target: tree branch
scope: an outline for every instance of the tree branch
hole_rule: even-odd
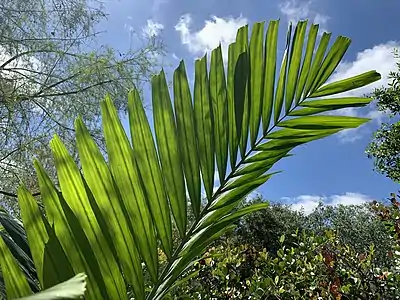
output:
[[[6,196],[14,198],[18,198],[18,195],[16,194],[1,190],[0,189],[0,194]],[[37,193],[33,193],[32,196],[35,197],[39,196],[42,194],[39,192],[35,192]]]

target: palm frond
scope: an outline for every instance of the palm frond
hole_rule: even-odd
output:
[[[86,299],[126,299],[126,285],[131,286],[136,299],[162,299],[176,282],[202,253],[209,244],[231,228],[238,219],[247,214],[265,208],[266,204],[258,204],[238,209],[241,199],[266,182],[274,173],[268,173],[277,161],[288,156],[295,147],[365,123],[367,119],[319,113],[345,108],[365,106],[372,99],[353,97],[319,99],[366,85],[379,79],[381,75],[373,71],[337,82],[326,84],[351,43],[348,38],[338,37],[328,50],[331,34],[324,33],[316,48],[318,25],[312,25],[307,35],[307,21],[299,22],[294,30],[289,26],[285,50],[279,73],[276,69],[277,61],[278,21],[271,21],[264,37],[264,23],[256,23],[250,33],[247,25],[239,29],[235,42],[229,46],[227,69],[223,63],[221,46],[212,51],[209,69],[206,55],[195,62],[193,98],[190,91],[184,63],[180,63],[173,76],[173,100],[170,96],[164,71],[152,79],[153,124],[149,123],[137,91],[131,91],[128,96],[128,109],[131,140],[127,136],[110,97],[101,102],[103,129],[107,149],[108,163],[102,156],[80,118],[76,122],[77,146],[83,170],[82,174],[57,135],[51,142],[61,190],[57,190],[39,163],[35,161],[46,217],[42,216],[26,189],[21,188],[19,195],[22,216],[41,286],[48,287],[57,282],[50,282],[48,276],[53,272],[58,274],[52,278],[58,282],[84,271],[88,276]],[[16,295],[15,288],[21,282],[20,290],[27,295],[29,287],[19,275],[10,282],[10,274],[6,273],[5,281],[8,295]],[[186,192],[196,219],[188,229]],[[173,225],[179,232],[181,241],[174,249],[172,239]],[[160,247],[168,259],[164,266],[158,262],[158,252]],[[201,189],[206,195],[206,205],[201,209]],[[214,187],[214,173],[219,175],[220,186]],[[149,273],[151,282],[145,283],[144,270]],[[51,258],[56,254],[62,258],[59,262]],[[151,290],[146,294],[146,284],[151,284]]]

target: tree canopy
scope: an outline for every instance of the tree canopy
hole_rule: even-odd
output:
[[[52,168],[53,164],[48,144],[53,135],[57,133],[65,142],[68,149],[73,152],[74,130],[73,121],[78,115],[82,115],[86,125],[98,144],[104,148],[103,138],[100,133],[100,109],[99,102],[106,94],[110,94],[118,111],[124,112],[126,108],[125,94],[135,86],[140,90],[144,82],[148,82],[159,64],[158,56],[163,55],[163,46],[160,37],[137,35],[137,44],[130,49],[116,49],[100,42],[102,32],[98,31],[99,22],[107,20],[107,14],[100,1],[84,0],[5,0],[0,2],[0,189],[2,196],[13,195],[19,182],[24,181],[32,191],[37,192],[37,183],[33,176],[32,158],[37,158],[48,168]]]

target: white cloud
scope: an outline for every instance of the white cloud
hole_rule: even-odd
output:
[[[381,74],[382,79],[364,87],[338,95],[338,97],[347,96],[363,96],[372,93],[376,87],[377,88],[387,85],[389,81],[388,76],[390,71],[394,71],[396,67],[396,60],[393,54],[393,50],[400,47],[400,42],[390,41],[384,44],[380,44],[357,53],[355,61],[349,62],[344,62],[339,65],[336,71],[328,82],[333,82],[357,75],[371,70],[375,70]],[[374,125],[380,125],[385,117],[384,113],[376,110],[373,102],[366,110],[355,108],[347,108],[335,112],[335,114],[370,118],[374,120]],[[341,142],[353,142],[362,138],[364,134],[368,132],[368,129],[365,125],[358,128],[346,130],[341,132],[337,135]]]
[[[142,32],[143,36],[148,37],[154,37],[159,35],[164,28],[163,24],[156,22],[150,19],[148,21],[147,19],[147,24],[142,28]]]
[[[192,23],[192,17],[188,14],[184,14],[176,25],[175,30],[179,32],[182,44],[186,46],[190,53],[198,57],[210,52],[220,44],[222,48],[224,61],[227,62],[228,52],[228,47],[230,43],[234,42],[238,29],[248,23],[247,19],[241,16],[237,18],[229,17],[222,17],[212,16],[210,20],[206,20],[203,28],[197,31],[192,31],[190,27]]]
[[[363,194],[348,192],[342,195],[332,195],[328,197],[327,196],[307,195],[302,195],[292,198],[286,197],[282,198],[283,202],[290,204],[292,209],[298,211],[303,210],[305,214],[309,214],[318,206],[321,201],[326,205],[336,206],[339,205],[357,205],[372,201],[373,199]]]
[[[388,77],[390,71],[393,71],[396,65],[396,60],[393,54],[393,50],[400,47],[400,42],[390,41],[384,44],[380,44],[357,53],[355,61],[349,62],[342,62],[338,67],[335,73],[331,78],[330,82],[341,80],[350,77],[372,70],[375,70],[382,75],[382,79],[367,86],[345,93],[349,96],[361,96],[372,92],[376,88],[385,85],[389,82]]]
[[[329,16],[322,14],[314,10],[312,7],[314,0],[307,1],[295,0],[290,0],[279,3],[279,9],[282,15],[284,15],[288,22],[292,22],[294,24],[301,20],[308,19],[314,23],[320,25],[320,32],[327,31],[326,26],[329,19]]]

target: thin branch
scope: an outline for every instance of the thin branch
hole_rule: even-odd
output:
[[[19,39],[11,38],[7,36],[3,35],[0,35],[0,39],[3,41],[18,43],[31,42],[50,41],[61,42],[61,41],[66,42],[80,40],[86,40],[97,35],[104,33],[106,33],[105,29],[104,31],[97,31],[88,35],[69,38],[55,37],[34,38],[23,38]]]
[[[31,100],[41,109],[42,109],[45,114],[54,122],[59,126],[69,131],[75,131],[74,129],[67,126],[61,123],[53,117],[51,113],[47,111],[47,109],[42,105],[33,99]]]
[[[12,155],[20,150],[22,150],[22,147],[18,147],[20,148],[17,148],[11,151],[3,157],[1,159],[0,157],[0,162],[4,161],[6,159]]]
[[[6,61],[1,65],[0,64],[0,69],[2,69],[9,64],[15,60],[25,55],[28,55],[38,53],[57,53],[57,51],[50,49],[38,49],[36,50],[30,50],[19,53],[15,55]],[[80,57],[83,55],[79,55],[74,53],[65,52],[62,52],[63,55],[66,55],[76,57]]]
[[[95,87],[98,86],[109,83],[113,82],[115,80],[105,80],[107,81],[102,81],[95,84],[90,85],[82,88],[80,89],[69,91],[57,93],[49,94],[39,94],[37,93],[33,95],[29,96],[23,96],[19,99],[21,100],[25,100],[25,101],[36,98],[56,97],[63,96],[72,95],[80,93]]]
[[[27,79],[31,80],[33,79],[29,76],[20,72],[20,71],[32,73],[36,75],[48,75],[48,73],[46,72],[38,71],[22,67],[12,67],[10,68],[6,67],[2,70],[12,73],[10,72],[16,73],[26,78]],[[57,78],[58,79],[62,79],[62,77],[53,75],[53,77]],[[14,80],[10,79],[8,80],[12,81]],[[9,79],[7,78],[2,78],[5,79]]]
[[[0,189],[0,194],[3,195],[14,198],[18,198],[18,195],[16,194],[1,190]],[[37,193],[33,193],[32,196],[35,197],[39,196],[42,194],[39,192],[35,192]]]

